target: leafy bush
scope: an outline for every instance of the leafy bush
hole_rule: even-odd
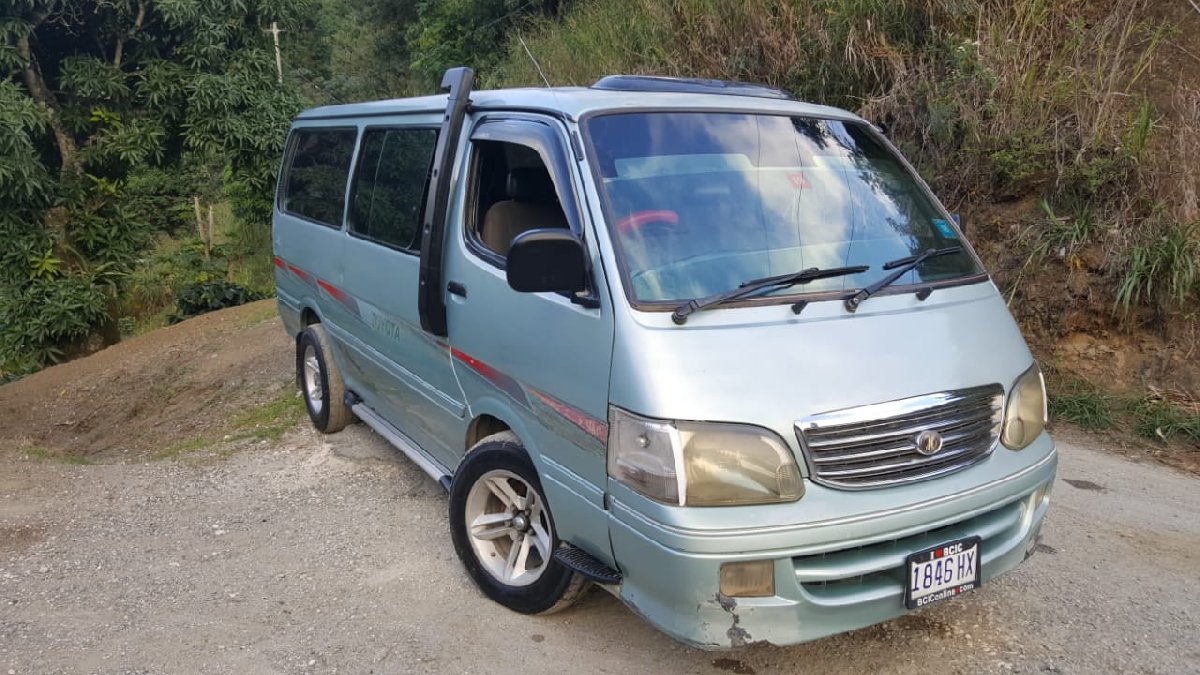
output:
[[[90,278],[73,276],[39,277],[18,288],[10,287],[0,294],[0,381],[29,374],[47,363],[57,362],[70,344],[86,337],[106,315],[106,295]]]
[[[232,276],[232,267],[208,241],[200,274],[194,260],[183,261],[184,272],[137,269],[158,262],[144,255],[156,234],[173,233],[193,218],[191,207],[195,196],[207,205],[227,201],[246,222],[245,246],[263,247],[278,159],[289,120],[303,105],[295,85],[278,81],[274,56],[261,28],[276,23],[291,35],[313,8],[314,0],[250,0],[234,3],[140,3],[135,13],[129,3],[65,1],[52,3],[10,2],[0,23],[0,205],[0,378],[20,375],[73,352],[95,333],[111,344],[132,327],[119,313],[142,304],[168,306],[178,290]],[[184,313],[237,303],[253,294],[219,286],[189,293]]]
[[[256,300],[263,299],[264,296],[233,282],[223,281],[213,281],[191,286],[180,293],[177,298],[177,313],[171,317],[171,323],[175,323],[190,317],[217,310],[241,305]]]

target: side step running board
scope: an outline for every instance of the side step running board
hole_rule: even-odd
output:
[[[357,397],[351,398],[351,394],[347,392],[347,402],[356,416],[408,457],[416,465],[448,491],[451,481],[451,472],[427,454],[414,442],[361,401],[357,401]]]
[[[563,565],[592,581],[602,585],[619,585],[622,580],[622,574],[618,571],[613,569],[584,550],[569,544],[565,544],[554,552],[554,558]]]

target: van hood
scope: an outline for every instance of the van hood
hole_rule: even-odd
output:
[[[753,424],[773,429],[796,449],[795,420],[820,413],[932,393],[996,383],[1008,391],[1015,379],[1033,363],[1031,355],[999,292],[990,281],[937,290],[923,302],[910,293],[872,297],[853,315],[839,301],[813,302],[797,317],[786,304],[751,307],[718,307],[692,314],[684,326],[673,325],[668,312],[619,311],[609,398],[614,405],[648,417]]]

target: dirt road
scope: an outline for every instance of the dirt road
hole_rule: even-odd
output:
[[[616,600],[599,590],[565,613],[543,618],[515,615],[486,600],[471,586],[453,554],[445,519],[446,502],[440,488],[360,424],[334,437],[320,437],[302,426],[277,441],[264,441],[227,459],[79,466],[0,455],[0,674],[53,673],[772,673],[873,672],[1200,673],[1200,492],[1196,478],[1060,441],[1061,469],[1042,550],[1019,571],[968,596],[874,628],[790,649],[762,646],[730,653],[705,653],[680,646],[653,630]]]

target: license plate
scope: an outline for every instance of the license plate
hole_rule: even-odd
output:
[[[971,537],[946,543],[908,556],[906,560],[908,579],[905,594],[906,608],[913,609],[926,606],[932,603],[958,596],[981,585],[980,570],[981,541],[979,537]]]

